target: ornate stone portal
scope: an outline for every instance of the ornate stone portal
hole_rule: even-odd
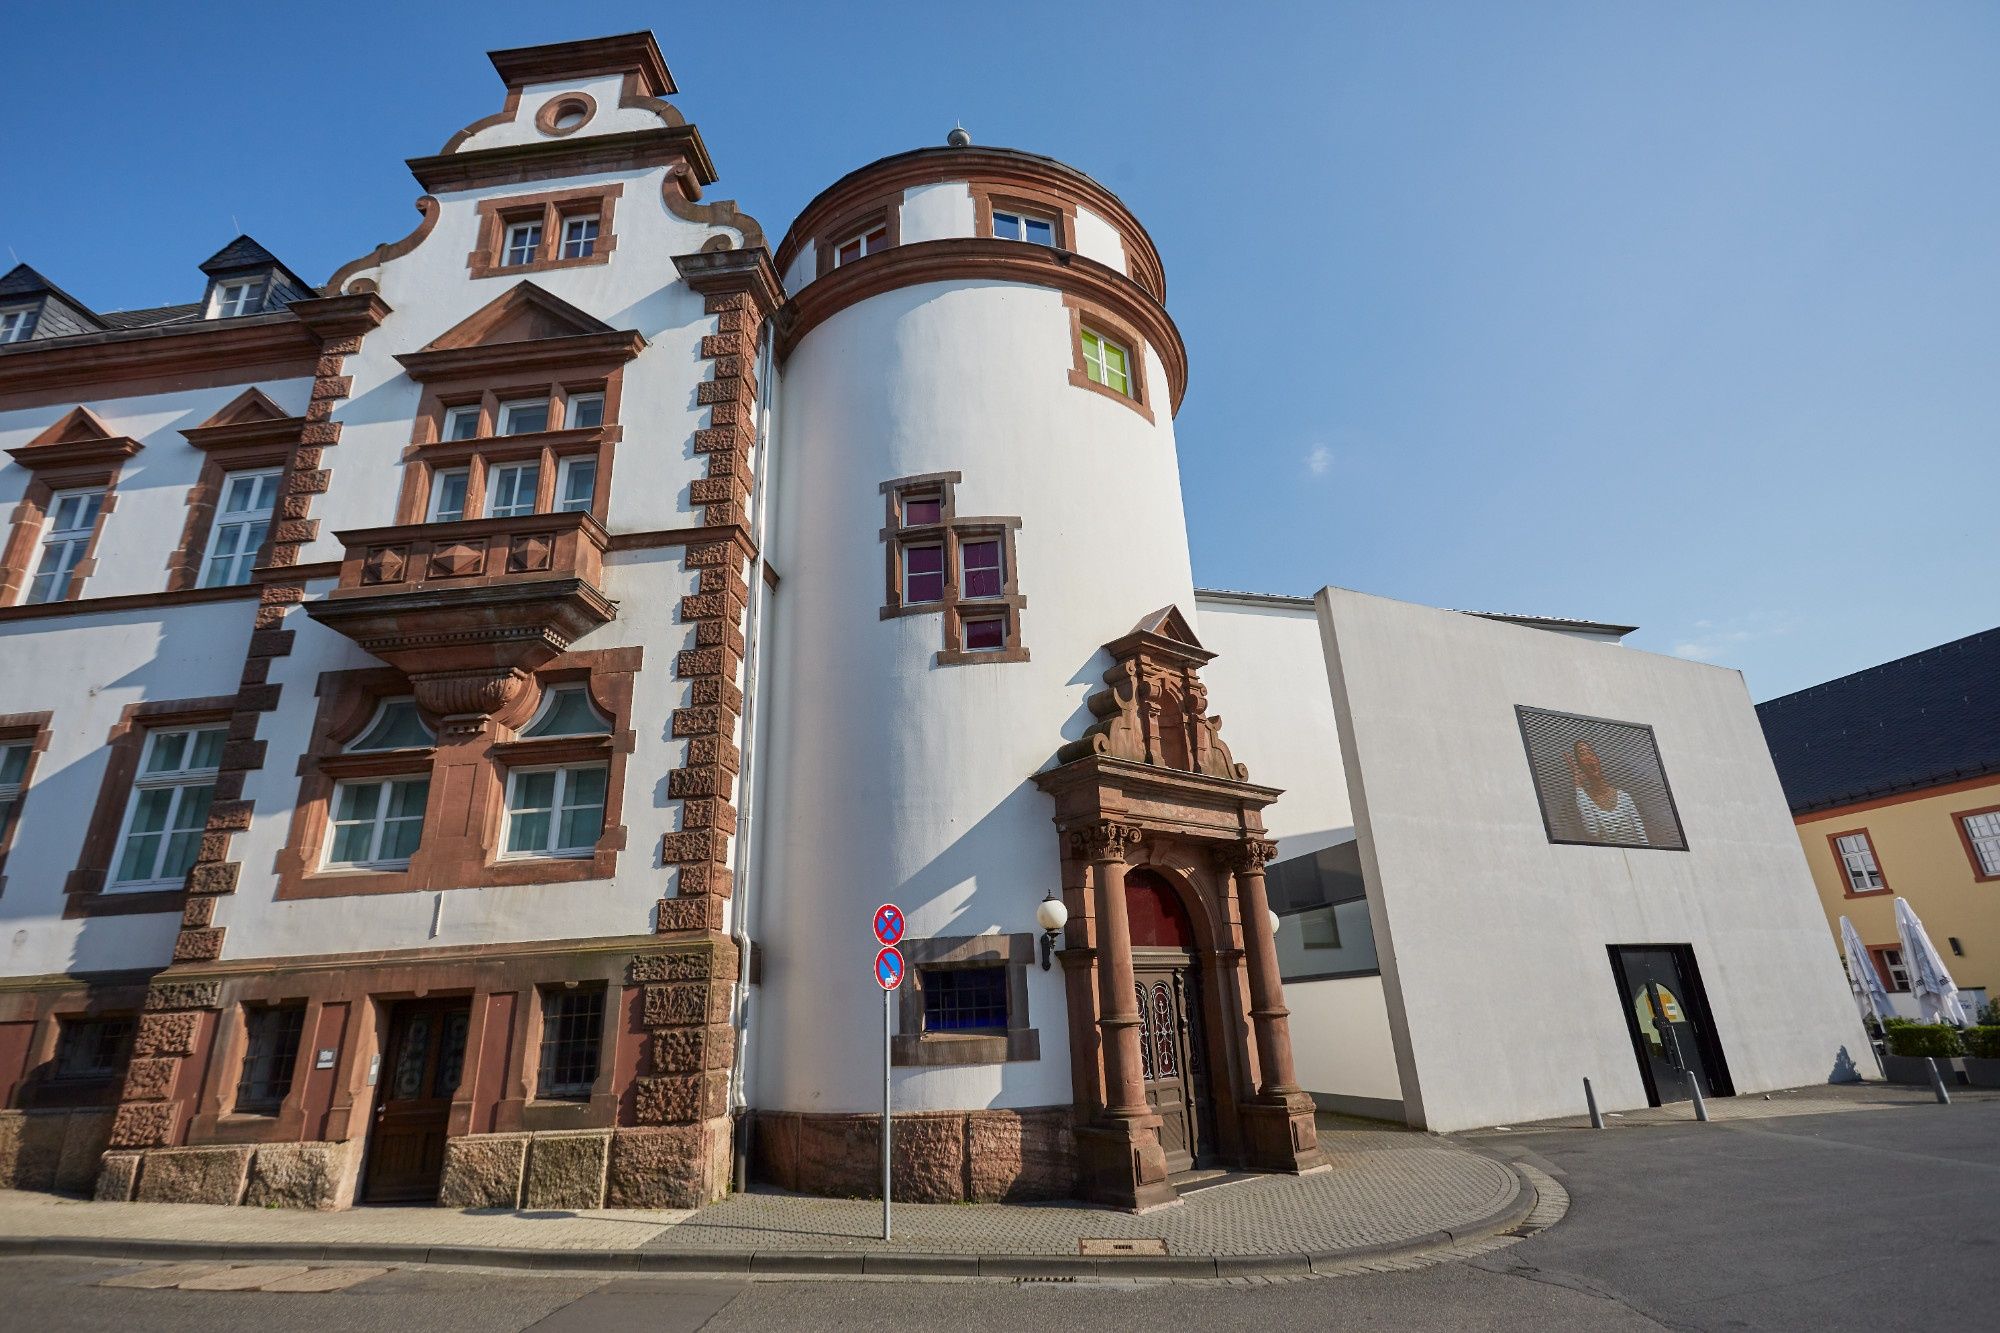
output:
[[[1160,1137],[1161,1119],[1147,1100],[1125,883],[1129,870],[1147,866],[1175,888],[1192,924],[1202,1003],[1203,1056],[1210,1071],[1217,1156],[1256,1169],[1303,1172],[1327,1165],[1316,1138],[1312,1101],[1296,1081],[1262,868],[1274,849],[1264,835],[1260,812],[1281,793],[1251,783],[1220,737],[1220,717],[1210,716],[1198,669],[1212,658],[1171,606],[1147,617],[1130,633],[1106,645],[1114,663],[1087,704],[1097,721],[1034,781],[1056,799],[1056,822],[1063,835],[1064,894],[1070,913],[1062,959],[1067,976],[1080,1167],[1086,1193],[1096,1201],[1140,1211],[1177,1200]]]

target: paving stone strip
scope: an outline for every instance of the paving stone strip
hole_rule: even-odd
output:
[[[268,1265],[270,1282],[312,1281],[305,1267],[328,1262],[439,1264],[520,1269],[705,1273],[994,1277],[1097,1276],[1215,1278],[1310,1275],[1351,1269],[1355,1263],[1403,1263],[1425,1252],[1473,1242],[1523,1226],[1542,1200],[1527,1173],[1443,1138],[1397,1130],[1328,1126],[1324,1139],[1334,1166],[1306,1177],[1256,1176],[1191,1194],[1175,1206],[1136,1216],[1068,1203],[997,1205],[897,1205],[894,1241],[881,1241],[879,1201],[822,1199],[754,1189],[692,1214],[371,1208],[325,1213],[184,1205],[98,1204],[0,1190],[0,1252],[70,1253],[168,1260],[230,1260]],[[215,1273],[191,1280],[256,1284],[239,1276]]]

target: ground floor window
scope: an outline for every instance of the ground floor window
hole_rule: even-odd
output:
[[[925,969],[921,972],[925,1032],[979,1032],[1004,1031],[1008,1026],[1008,982],[1006,965]]]
[[[55,1076],[59,1079],[89,1079],[113,1077],[122,1070],[135,1026],[130,1018],[77,1018],[60,1020],[58,1043],[55,1064]]]
[[[597,1079],[605,1013],[605,989],[601,986],[543,990],[542,997],[543,1021],[537,1096],[546,1099],[587,1100]]]
[[[306,1011],[303,1004],[250,1008],[245,1011],[247,1044],[236,1098],[237,1111],[275,1111],[289,1094]]]

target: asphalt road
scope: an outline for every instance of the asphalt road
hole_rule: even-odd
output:
[[[1572,1199],[1569,1217],[1548,1232],[1480,1259],[1412,1272],[1331,1279],[1226,1284],[692,1281],[398,1269],[328,1294],[143,1290],[97,1285],[139,1266],[92,1259],[0,1259],[0,1295],[8,1328],[222,1332],[303,1325],[318,1333],[532,1329],[544,1333],[903,1329],[1141,1330],[1247,1328],[1269,1333],[1322,1328],[1436,1330],[1811,1329],[1994,1326],[1991,1279],[2000,1237],[2000,1102],[1683,1126],[1507,1135],[1477,1141],[1486,1150],[1527,1160],[1565,1181]]]

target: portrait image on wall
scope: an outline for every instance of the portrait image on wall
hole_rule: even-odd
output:
[[[1650,726],[1518,706],[1516,710],[1547,834],[1551,842],[1677,850],[1686,850],[1686,843]]]

